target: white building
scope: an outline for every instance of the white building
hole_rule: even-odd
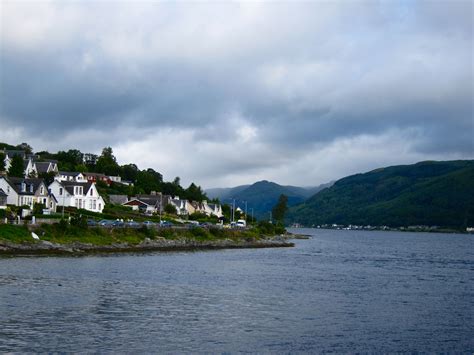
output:
[[[71,172],[59,171],[57,177],[56,175],[55,180],[62,181],[83,182],[87,182],[87,180],[83,174],[79,172]]]
[[[44,205],[46,209],[55,212],[56,210],[56,201],[53,195],[48,190],[43,180],[36,178],[28,178],[0,177],[0,188],[6,195],[6,204],[18,206],[29,206],[31,210],[35,204],[40,203]]]
[[[84,209],[89,211],[102,213],[105,206],[104,200],[98,193],[95,183],[71,181],[60,181],[56,180],[48,187],[57,200],[58,206],[75,207],[79,209]]]

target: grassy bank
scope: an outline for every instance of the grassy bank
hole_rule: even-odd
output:
[[[270,236],[283,233],[284,229],[267,224],[262,224],[254,228],[247,230],[242,230],[224,229],[215,227],[207,228],[203,228],[197,227],[189,229],[161,228],[157,229],[144,227],[138,228],[111,228],[89,227],[82,225],[69,224],[63,220],[58,223],[52,224],[44,224],[32,229],[40,238],[41,240],[64,245],[75,243],[85,243],[100,246],[119,244],[138,245],[147,239],[152,240],[156,240],[162,238],[170,240],[184,239],[198,241],[215,241],[228,239],[236,242],[245,241],[258,240],[266,236]],[[37,242],[31,235],[31,231],[25,226],[5,225],[0,225],[0,241],[5,241],[15,243],[29,243],[33,244]]]

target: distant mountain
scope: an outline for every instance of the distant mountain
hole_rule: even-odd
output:
[[[236,201],[236,205],[243,209],[247,200],[248,213],[253,209],[254,216],[260,219],[269,217],[269,213],[276,203],[281,194],[288,196],[288,205],[293,206],[301,203],[316,192],[331,184],[327,184],[316,187],[307,188],[292,186],[284,186],[264,180],[250,185],[244,185],[231,188],[219,188],[209,189],[205,191],[209,198],[219,198],[222,203],[231,203],[234,198]]]
[[[304,203],[290,209],[287,221],[310,225],[328,224],[387,225],[392,227],[415,225],[423,225],[462,228],[466,226],[474,226],[474,159],[465,161],[427,161],[411,165],[395,166],[377,169],[368,173],[358,174],[344,178],[335,182],[333,186],[317,193]]]

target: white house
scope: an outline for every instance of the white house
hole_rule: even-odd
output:
[[[5,164],[5,171],[8,171],[11,166],[11,162],[14,156],[18,155],[21,156],[22,160],[26,158],[26,154],[25,151],[21,150],[3,150],[2,152],[5,156],[4,162]]]
[[[87,180],[83,174],[79,172],[71,172],[59,171],[57,177],[56,175],[55,180],[62,181],[85,182],[87,182]]]
[[[28,159],[24,159],[24,176],[25,178],[32,177],[36,177],[38,176],[38,172],[36,168],[36,166],[31,158],[26,158]]]
[[[36,178],[28,178],[0,177],[0,188],[6,195],[6,204],[10,205],[21,206],[27,205],[32,209],[35,203],[40,203],[44,205],[46,209],[54,212],[56,209],[56,203],[54,197],[48,190],[43,180]]]
[[[59,206],[74,207],[91,211],[102,213],[105,205],[103,198],[100,196],[94,183],[87,182],[67,181],[63,181],[55,180],[49,185],[49,189],[56,198]]]

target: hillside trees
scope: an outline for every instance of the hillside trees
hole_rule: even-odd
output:
[[[12,159],[10,168],[9,168],[8,172],[8,176],[11,177],[23,177],[24,175],[24,165],[23,158],[19,155],[14,155]]]
[[[101,154],[97,161],[96,168],[96,172],[101,173],[108,175],[116,176],[120,174],[120,167],[116,160],[115,156],[113,155],[113,151],[111,147],[104,147]]]

